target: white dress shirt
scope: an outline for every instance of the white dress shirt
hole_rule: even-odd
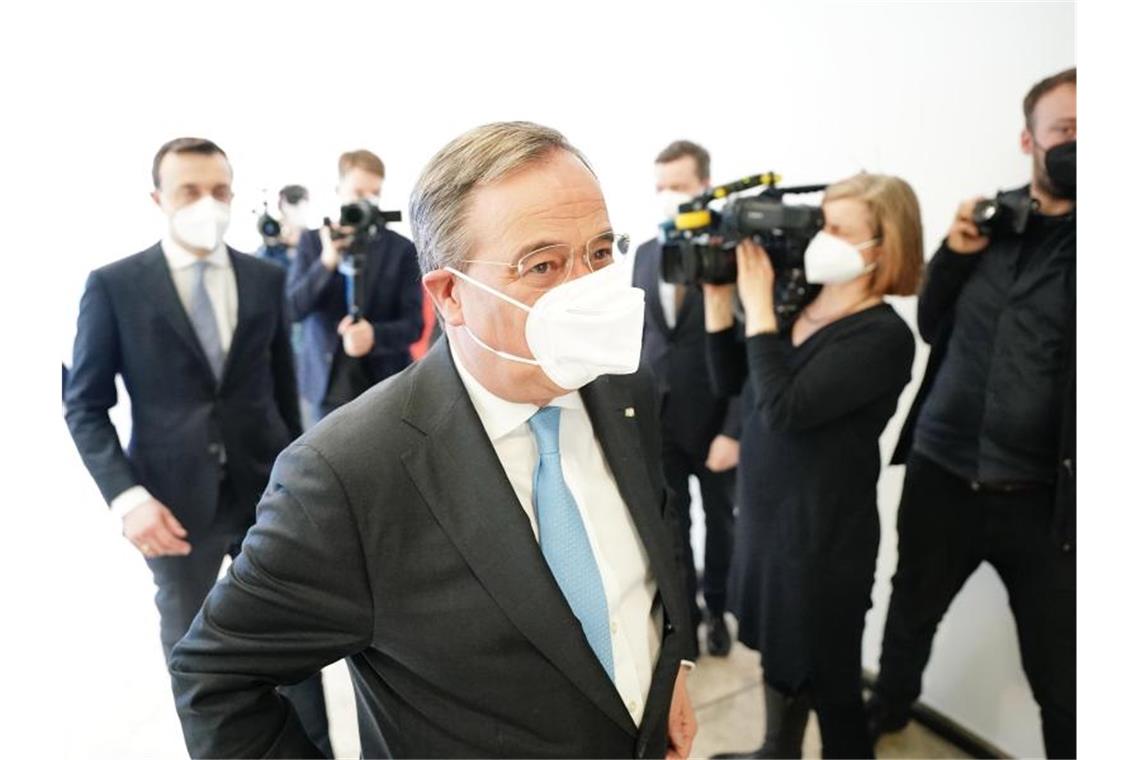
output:
[[[560,407],[559,449],[564,478],[578,506],[601,576],[609,613],[614,665],[614,683],[635,724],[640,725],[662,639],[662,618],[660,609],[654,609],[657,587],[646,552],[604,456],[578,391],[551,400],[551,405]],[[511,402],[496,396],[480,384],[464,367],[453,347],[449,346],[455,366],[538,541],[537,519],[532,501],[533,478],[538,462],[537,444],[527,422],[539,408],[532,404]]]
[[[222,350],[228,353],[236,326],[238,309],[238,295],[236,279],[226,245],[222,243],[205,258],[210,263],[204,274],[205,286],[216,317]],[[199,258],[176,242],[168,233],[162,240],[161,247],[181,302],[188,315],[196,277],[194,266]],[[121,519],[128,512],[152,497],[144,486],[137,485],[125,490],[111,501],[111,512]]]
[[[671,329],[675,327],[677,318],[676,289],[676,284],[667,282],[659,279],[659,295],[662,308],[667,326]]]

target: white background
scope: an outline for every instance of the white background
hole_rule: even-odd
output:
[[[160,653],[149,575],[103,513],[98,494],[79,462],[58,414],[54,361],[69,353],[79,293],[89,269],[152,245],[163,223],[149,200],[151,157],[160,143],[177,135],[207,136],[222,145],[233,162],[237,194],[230,244],[252,250],[262,189],[298,182],[311,188],[319,213],[332,213],[336,155],[347,148],[370,147],[386,161],[385,206],[403,209],[419,169],[435,150],[464,129],[492,120],[529,119],[559,128],[590,157],[602,181],[614,223],[641,239],[653,234],[652,158],[661,147],[679,136],[699,141],[712,151],[714,182],[771,169],[791,183],[833,180],[863,169],[900,175],[913,184],[922,204],[928,254],[933,252],[960,198],[1024,183],[1030,167],[1017,148],[1021,97],[1035,81],[1075,63],[1074,8],[1069,4],[706,4],[699,8],[670,4],[416,3],[413,8],[328,2],[324,3],[46,5],[5,25],[6,90],[16,97],[5,126],[4,156],[21,179],[5,186],[4,208],[21,210],[21,234],[8,257],[34,264],[35,277],[11,277],[20,344],[32,335],[44,368],[30,391],[43,406],[4,448],[14,476],[35,471],[34,492],[13,505],[44,524],[5,533],[5,576],[14,602],[33,612],[3,653],[29,674],[19,700],[41,722],[69,715],[66,746],[76,756],[122,756],[127,734],[178,732],[164,681],[151,676]],[[944,621],[926,678],[924,700],[1011,753],[1041,754],[1037,713],[1021,673],[1004,592],[988,567],[971,581]],[[879,485],[884,539],[864,650],[866,666],[874,669],[894,561],[894,518],[902,470],[892,467]],[[888,456],[915,385],[911,386],[882,442]],[[895,304],[913,324],[913,298]],[[926,359],[920,346],[915,383]],[[152,709],[139,712],[140,691]]]

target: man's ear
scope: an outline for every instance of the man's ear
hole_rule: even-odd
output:
[[[160,191],[157,189],[151,192],[150,196],[156,205],[160,208],[162,207]]]
[[[423,276],[422,281],[424,287],[434,304],[437,311],[448,325],[457,327],[464,324],[462,307],[457,297],[456,284],[456,278],[448,271],[441,269],[436,269]]]
[[[1024,154],[1032,156],[1033,154],[1033,136],[1027,127],[1022,130],[1020,137],[1020,146],[1021,150]]]

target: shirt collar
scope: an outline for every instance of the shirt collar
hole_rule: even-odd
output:
[[[162,250],[170,268],[174,270],[189,268],[197,262],[199,258],[173,239],[168,231],[161,241]],[[225,243],[223,241],[205,258],[212,266],[227,269],[231,267],[231,263]]]
[[[516,429],[527,421],[538,411],[539,407],[533,404],[508,401],[494,394],[483,386],[464,366],[456,350],[448,340],[448,346],[453,362],[469,396],[491,441],[496,441]],[[549,405],[569,409],[585,409],[578,390],[552,399]]]

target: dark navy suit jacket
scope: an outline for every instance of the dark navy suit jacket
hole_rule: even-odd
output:
[[[702,461],[713,439],[720,433],[738,440],[740,436],[740,417],[738,397],[726,398],[717,395],[713,388],[706,354],[703,295],[701,287],[689,286],[672,328],[666,322],[659,291],[661,246],[655,239],[639,245],[635,256],[633,285],[646,291],[645,329],[641,362],[650,368],[655,376],[658,392],[664,401],[663,436]]]
[[[409,347],[421,337],[423,326],[421,276],[415,249],[411,241],[386,228],[366,249],[364,269],[358,287],[362,289],[363,317],[372,323],[375,333],[375,343],[371,352],[363,360],[372,385],[402,370],[412,362]],[[309,230],[302,234],[288,278],[288,298],[292,319],[303,322],[302,352],[299,361],[300,396],[316,405],[325,400],[335,356],[344,352],[337,326],[347,313],[346,279],[339,271],[330,271],[320,263],[321,244],[318,230]]]
[[[134,485],[141,485],[168,507],[192,536],[209,526],[216,511],[221,477],[227,474],[238,506],[248,511],[249,522],[278,453],[301,432],[289,326],[284,301],[284,274],[278,266],[229,249],[238,292],[238,319],[221,380],[216,381],[177,292],[161,244],[91,272],[81,303],[72,363],[65,388],[65,417],[83,460],[107,502]],[[125,453],[107,411],[117,403],[116,376],[121,374],[131,402],[132,430],[130,443]]]

